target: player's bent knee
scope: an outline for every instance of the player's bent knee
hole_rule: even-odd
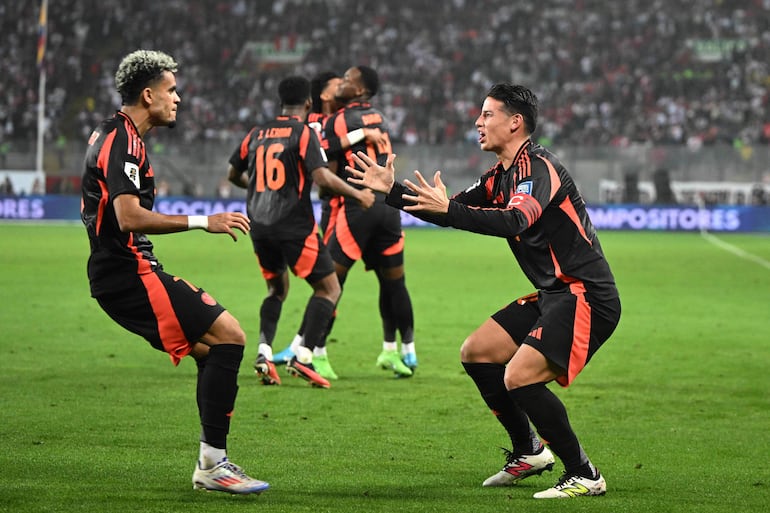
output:
[[[205,340],[212,344],[217,344],[226,343],[240,345],[246,345],[246,335],[236,318],[232,316],[229,312],[225,311],[216,320],[204,337]]]
[[[504,384],[507,390],[511,391],[521,387],[524,386],[517,376],[511,375],[507,371],[504,376]]]
[[[310,285],[313,287],[315,295],[327,299],[333,303],[336,304],[340,298],[342,289],[336,275],[333,273]]]
[[[484,353],[481,349],[481,345],[472,336],[465,339],[460,349],[460,357],[462,362],[469,363],[475,363],[484,362]]]

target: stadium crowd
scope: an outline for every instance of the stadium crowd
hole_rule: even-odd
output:
[[[179,117],[184,139],[192,142],[205,139],[232,140],[253,124],[276,114],[276,82],[291,72],[309,76],[326,68],[341,72],[352,64],[368,64],[378,69],[384,86],[375,103],[390,116],[395,140],[407,143],[462,143],[476,138],[472,123],[480,103],[480,93],[499,80],[528,84],[540,98],[544,109],[538,136],[556,144],[624,145],[636,142],[698,146],[719,143],[770,143],[770,110],[767,106],[770,77],[770,0],[667,0],[608,2],[597,0],[546,0],[539,2],[432,0],[361,2],[350,0],[221,0],[209,2],[122,0],[50,0],[48,17],[46,113],[47,140],[85,139],[96,121],[120,105],[112,84],[119,57],[132,48],[160,49],[173,55],[181,65],[179,76],[184,115]],[[35,140],[39,76],[36,65],[39,1],[0,4],[0,141]]]

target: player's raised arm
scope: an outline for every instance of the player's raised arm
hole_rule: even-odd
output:
[[[237,242],[237,235],[233,229],[237,229],[245,234],[250,230],[248,218],[241,212],[224,212],[207,216],[203,215],[168,215],[156,212],[140,206],[139,197],[132,194],[120,194],[113,202],[116,218],[122,232],[139,232],[147,234],[158,234],[173,233],[195,229],[203,229],[211,233],[226,233]]]

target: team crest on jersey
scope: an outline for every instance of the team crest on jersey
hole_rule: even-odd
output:
[[[521,193],[531,195],[532,187],[532,181],[526,181],[518,184],[517,188],[515,193],[517,194]]]
[[[138,190],[140,187],[140,180],[138,167],[135,163],[125,162],[124,165],[124,172],[129,179],[135,186]]]

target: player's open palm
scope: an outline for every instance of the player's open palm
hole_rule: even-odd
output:
[[[372,159],[365,153],[360,151],[352,155],[357,167],[346,166],[346,170],[354,176],[348,178],[348,182],[363,186],[378,192],[389,193],[395,181],[395,171],[393,162],[396,156],[395,154],[389,154],[385,166],[378,165],[376,161]]]
[[[249,220],[245,214],[238,212],[224,212],[222,213],[213,214],[208,217],[208,226],[207,231],[211,233],[227,233],[235,241],[237,241],[237,235],[234,230],[237,229],[246,235],[250,230]]]
[[[441,172],[437,170],[434,174],[434,185],[432,186],[427,182],[419,171],[414,171],[417,183],[408,180],[404,180],[404,184],[417,195],[403,195],[404,199],[414,204],[404,206],[404,211],[417,211],[433,213],[447,213],[449,205],[447,190],[440,177]]]

